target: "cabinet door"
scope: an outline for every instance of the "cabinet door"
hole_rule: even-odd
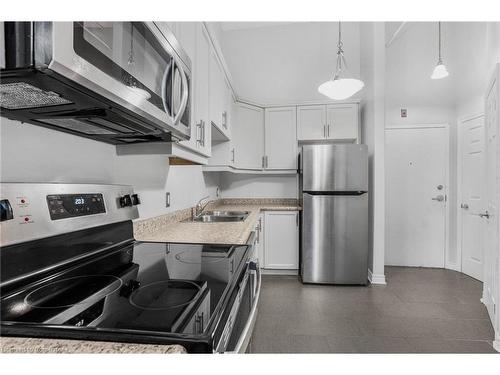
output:
[[[297,109],[297,130],[298,140],[321,140],[326,138],[326,106],[322,105],[315,105],[313,106],[299,106]]]
[[[279,108],[269,108],[265,110],[265,168],[281,170],[297,168],[297,144],[296,121],[296,107],[281,107]]]
[[[298,221],[298,212],[294,211],[290,212],[286,211],[269,211],[265,213],[265,241],[264,264],[264,268],[269,269],[289,269],[293,270],[298,269],[299,250]]]
[[[209,63],[210,51],[208,39],[202,23],[197,23],[196,32],[196,56],[194,69],[194,85],[195,89],[194,96],[194,119],[192,125],[196,130],[197,147],[199,152],[209,157],[211,153],[211,126],[209,112]]]
[[[256,107],[240,103],[235,103],[233,117],[234,117],[231,142],[232,144],[231,157],[234,167],[242,169],[249,169],[258,170],[262,169],[264,150],[264,114],[261,108]]]
[[[359,123],[358,116],[358,104],[352,104],[342,105],[327,105],[327,138],[338,140],[349,140],[356,141],[358,138]]]

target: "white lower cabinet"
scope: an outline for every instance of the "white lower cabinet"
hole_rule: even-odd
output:
[[[263,268],[273,270],[297,270],[299,267],[299,234],[298,211],[266,211],[263,215],[264,219],[263,224],[264,231],[262,234],[264,248],[261,251],[263,255]]]
[[[263,254],[264,248],[264,215],[260,214],[256,225],[254,229],[256,236],[254,247],[254,256],[258,259],[260,267],[262,268],[264,263],[264,252]]]

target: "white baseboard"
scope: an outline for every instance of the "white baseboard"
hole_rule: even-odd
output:
[[[492,344],[494,349],[498,352],[500,352],[500,339],[495,339],[497,340],[494,340]]]
[[[295,276],[298,275],[298,270],[278,269],[262,269],[261,267],[261,273],[264,275],[291,275]]]
[[[382,285],[387,285],[385,275],[381,274],[373,274],[371,270],[369,268],[368,271],[368,280],[369,280],[371,284]]]

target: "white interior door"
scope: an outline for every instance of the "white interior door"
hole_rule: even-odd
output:
[[[485,146],[484,117],[480,116],[462,122],[460,125],[461,145],[460,150],[461,176],[460,183],[461,193],[460,206],[461,224],[458,229],[461,243],[462,255],[462,272],[470,276],[482,281],[483,271],[483,256],[484,248],[485,220],[479,216],[485,211]]]
[[[499,261],[498,257],[497,214],[498,168],[497,170],[498,146],[497,130],[498,126],[498,82],[494,80],[486,97],[486,135],[487,163],[486,181],[487,179],[486,205],[488,216],[483,218],[486,222],[486,229],[484,253],[484,278],[483,301],[487,308],[492,322],[496,321],[496,311],[495,307],[498,284],[499,280],[498,277]]]
[[[443,126],[429,127],[386,128],[386,244],[385,265],[435,267],[443,268],[445,264],[446,235],[448,139],[448,128]]]

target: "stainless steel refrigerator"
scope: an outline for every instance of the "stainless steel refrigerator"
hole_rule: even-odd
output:
[[[300,157],[300,196],[302,205],[300,273],[303,283],[341,284],[367,284],[369,238],[368,229],[368,153],[366,145],[352,144],[312,144],[302,146]]]

